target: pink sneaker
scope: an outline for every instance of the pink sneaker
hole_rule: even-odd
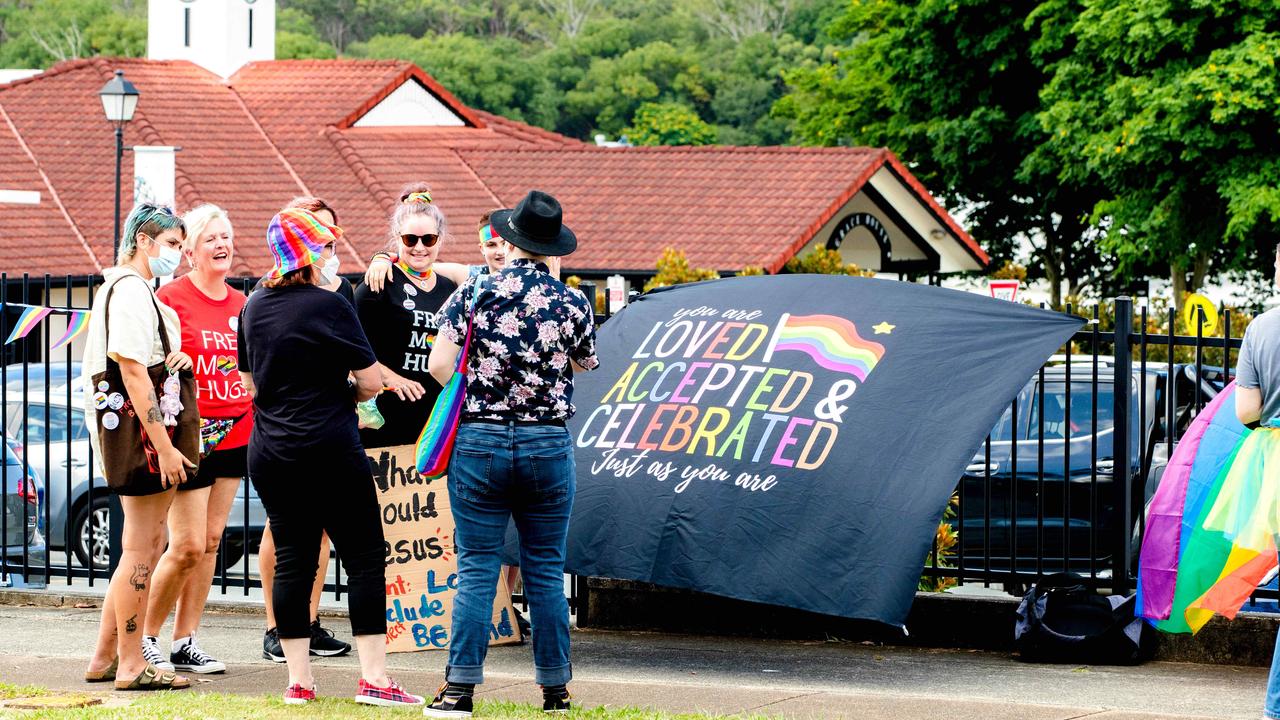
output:
[[[295,683],[287,688],[283,696],[283,702],[288,705],[304,705],[316,699],[316,690],[314,685],[310,688],[304,688],[299,684]]]
[[[387,707],[406,707],[423,705],[425,701],[423,697],[417,696],[405,691],[394,681],[390,681],[388,687],[378,687],[362,679],[358,682],[358,692],[354,699],[355,703]]]

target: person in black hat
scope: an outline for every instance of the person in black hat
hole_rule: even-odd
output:
[[[576,486],[572,442],[564,423],[572,416],[573,373],[597,367],[592,306],[582,294],[552,276],[549,259],[572,253],[578,243],[573,232],[563,225],[561,205],[549,194],[532,190],[516,207],[493,212],[492,230],[506,242],[507,265],[497,272],[472,278],[446,302],[429,362],[430,374],[444,385],[454,371],[459,353],[470,332],[465,403],[449,466],[448,489],[456,526],[459,586],[454,606],[446,681],[423,714],[429,717],[469,717],[474,687],[482,682],[505,532],[511,518],[519,529],[521,567],[531,614],[535,680],[543,689],[544,711],[568,711],[570,701],[566,686],[571,677],[568,609],[562,588],[568,523]]]

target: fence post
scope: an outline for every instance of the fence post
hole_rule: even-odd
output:
[[[1130,571],[1133,549],[1131,539],[1133,511],[1132,504],[1132,490],[1133,478],[1130,437],[1130,422],[1132,391],[1132,329],[1133,308],[1132,299],[1124,295],[1114,299],[1115,326],[1114,375],[1113,489],[1115,493],[1115,511],[1119,521],[1115,530],[1118,534],[1113,571],[1113,591],[1126,595],[1130,588]]]

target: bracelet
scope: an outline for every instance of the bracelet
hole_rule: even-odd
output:
[[[370,261],[371,262],[376,262],[383,259],[389,263],[394,264],[397,258],[389,252],[385,251],[379,251],[374,253]]]

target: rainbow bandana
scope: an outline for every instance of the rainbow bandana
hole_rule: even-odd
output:
[[[493,239],[495,237],[492,226],[491,224],[485,224],[479,231],[480,244],[483,244],[488,241]]]
[[[340,227],[328,225],[319,220],[312,212],[299,208],[291,208],[280,212],[270,220],[267,232],[267,243],[275,259],[275,264],[268,276],[278,278],[292,271],[317,263],[326,244],[337,241],[344,234]]]

